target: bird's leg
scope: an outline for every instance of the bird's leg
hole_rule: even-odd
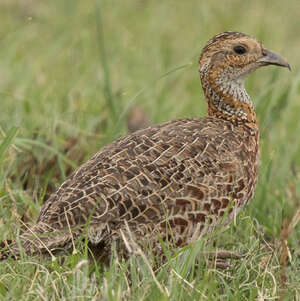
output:
[[[223,269],[230,268],[231,266],[229,262],[226,260],[231,259],[238,260],[244,257],[245,256],[241,254],[236,252],[219,249],[221,250],[217,250],[209,252],[202,252],[207,255],[209,255],[208,256],[210,260],[214,265],[217,268]]]

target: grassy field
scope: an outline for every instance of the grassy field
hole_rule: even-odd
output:
[[[299,0],[209,1],[155,1],[137,0],[125,1],[107,0],[83,1],[75,0],[31,1],[1,0],[0,6],[0,242],[5,238],[14,239],[26,224],[33,224],[41,206],[50,193],[78,166],[104,145],[127,133],[126,116],[131,106],[138,105],[146,112],[153,123],[190,116],[203,116],[206,110],[197,69],[197,59],[204,44],[214,34],[227,30],[235,30],[247,33],[263,41],[266,46],[286,57],[292,67],[292,72],[274,67],[265,68],[251,75],[247,83],[247,89],[253,100],[258,114],[261,133],[261,157],[260,176],[254,199],[226,232],[215,234],[216,246],[245,254],[242,260],[231,262],[232,267],[225,270],[215,269],[203,252],[217,247],[206,239],[170,257],[167,263],[157,269],[144,256],[134,256],[126,263],[113,256],[109,268],[88,262],[85,252],[62,257],[56,262],[25,257],[18,261],[8,260],[0,263],[0,300],[247,300],[300,300],[300,222],[297,226],[296,212],[300,207],[300,71],[300,4]]]

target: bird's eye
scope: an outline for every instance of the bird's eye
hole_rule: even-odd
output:
[[[247,53],[245,52],[247,51],[246,48],[244,46],[238,45],[239,46],[235,46],[233,49],[235,53],[240,55],[241,54]]]

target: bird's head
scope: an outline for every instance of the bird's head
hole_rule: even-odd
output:
[[[210,105],[214,107],[212,111],[220,111],[231,120],[233,116],[239,119],[247,119],[248,114],[244,104],[248,104],[252,109],[252,103],[244,88],[244,82],[248,75],[260,67],[270,65],[275,65],[290,68],[289,64],[278,54],[265,48],[262,44],[255,39],[242,33],[236,32],[225,32],[215,36],[208,41],[201,54],[199,61],[199,70],[203,88],[207,99]],[[238,108],[239,103],[241,108]]]
[[[225,32],[215,36],[208,41],[201,54],[199,62],[199,69],[200,73],[209,71],[209,70],[214,69],[226,72],[233,79],[245,79],[247,75],[261,66],[274,65],[290,68],[289,64],[278,54],[265,48],[262,44],[255,39],[242,33],[236,32]]]

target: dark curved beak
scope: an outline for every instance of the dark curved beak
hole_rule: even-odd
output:
[[[263,49],[263,57],[260,58],[256,61],[262,63],[263,66],[270,65],[275,65],[285,67],[289,69],[291,72],[291,68],[287,61],[278,54],[274,52],[267,49]]]

